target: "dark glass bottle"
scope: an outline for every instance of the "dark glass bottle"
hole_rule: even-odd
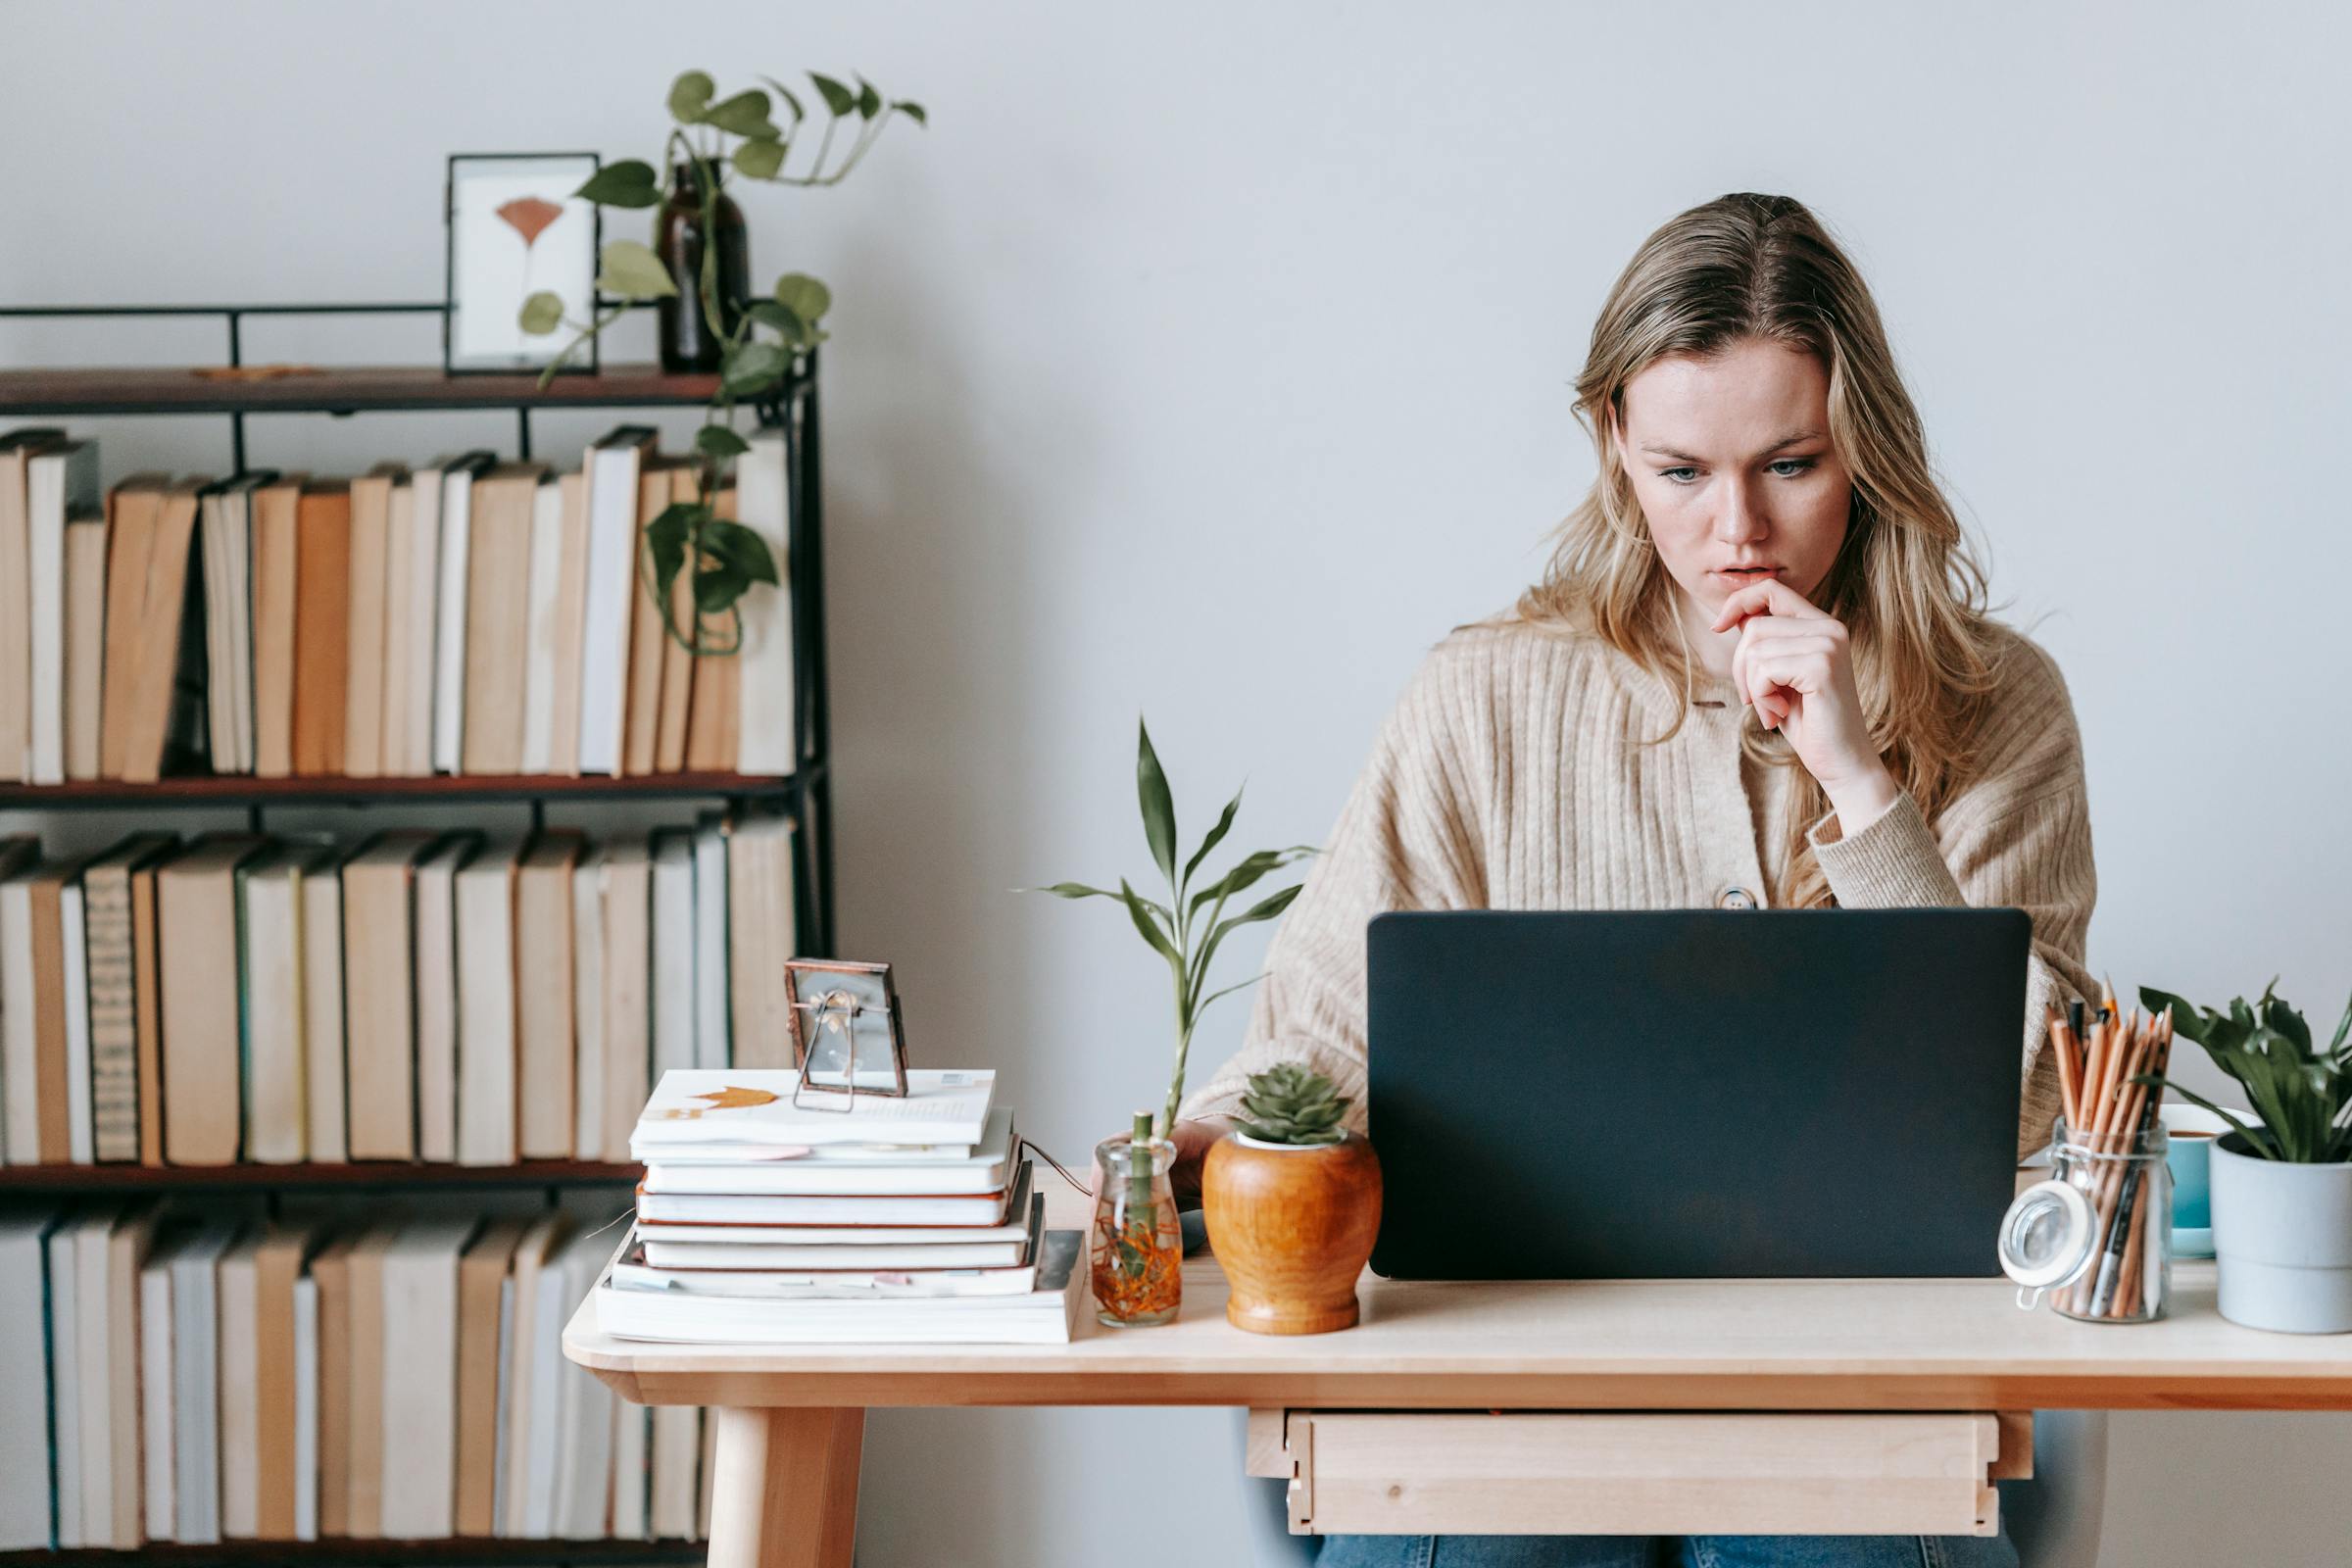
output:
[[[710,330],[700,298],[705,243],[698,180],[692,162],[674,165],[670,192],[661,212],[656,250],[667,267],[680,293],[657,302],[661,363],[667,372],[710,372],[720,368],[721,342]],[[748,235],[741,209],[722,189],[715,201],[713,225],[716,233],[716,294],[723,330],[732,332],[750,296]]]

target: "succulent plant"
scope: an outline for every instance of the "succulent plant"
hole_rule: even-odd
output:
[[[1346,1136],[1341,1120],[1352,1098],[1339,1096],[1328,1076],[1294,1062],[1282,1062],[1248,1078],[1238,1129],[1247,1136],[1263,1142],[1301,1146],[1329,1145],[1341,1142]]]

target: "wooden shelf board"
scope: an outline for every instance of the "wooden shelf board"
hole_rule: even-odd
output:
[[[140,783],[107,780],[71,782],[60,785],[0,784],[0,809],[44,810],[127,807],[419,803],[513,800],[710,798],[734,796],[772,797],[793,794],[812,769],[797,774],[759,776],[717,772],[677,772],[627,776],[536,774],[408,777],[320,777],[261,778],[249,775],[192,775]]]
[[[222,1166],[149,1166],[125,1163],[0,1166],[0,1194],[110,1192],[150,1192],[361,1188],[365,1189],[575,1185],[606,1182],[634,1184],[643,1172],[638,1164],[581,1160],[539,1160],[508,1165],[466,1165],[394,1161],[272,1164],[249,1162]]]
[[[599,408],[708,404],[717,386],[714,374],[666,374],[658,365],[611,365],[595,374],[560,373],[542,390],[535,373],[448,374],[436,366],[323,367],[267,379],[230,378],[199,372],[220,368],[45,368],[0,370],[0,416],[129,414],[302,413],[487,408]]]

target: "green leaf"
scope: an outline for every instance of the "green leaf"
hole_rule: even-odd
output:
[[[715,561],[744,577],[748,582],[780,583],[779,573],[766,541],[758,531],[737,521],[714,517],[705,525],[702,537],[703,550]]]
[[[785,147],[782,141],[771,139],[751,139],[738,144],[732,155],[732,162],[736,170],[745,176],[758,179],[772,179],[781,169],[785,156]]]
[[[860,117],[869,121],[884,111],[884,101],[877,89],[860,74],[858,78],[859,88],[857,100],[857,108]]]
[[[728,353],[722,367],[722,378],[725,391],[738,397],[758,394],[786,374],[791,365],[790,355],[779,346],[760,340],[745,340]]]
[[[1266,974],[1262,972],[1247,980],[1221,989],[1197,1004],[1194,1009],[1196,1017],[1216,1001],[1227,995],[1253,985],[1266,978]]]
[[[2159,1015],[2169,1006],[2173,1009],[2175,1034],[2201,1044],[2205,1037],[2208,1014],[2184,999],[2153,987],[2142,986],[2139,991],[2140,1002],[2151,1015]]]
[[[1215,954],[1227,934],[1240,926],[1275,918],[1285,911],[1303,888],[1301,883],[1283,890],[1269,897],[1244,913],[1219,922],[1204,941],[1190,976],[1193,990],[1197,991],[1205,980]]]
[[[1042,887],[1014,889],[1015,892],[1030,891],[1047,893],[1068,900],[1074,900],[1092,897],[1117,898],[1121,895],[1074,882],[1063,882]]]
[[[1242,800],[1242,791],[1237,789],[1237,794],[1223,810],[1218,820],[1187,862],[1179,886],[1177,897],[1181,900],[1185,888],[1198,868],[1215,847],[1227,835]]]
[[[927,113],[921,104],[910,101],[899,101],[890,105],[893,111],[906,116],[918,124],[927,128]]]
[[[698,71],[689,71],[676,77],[669,91],[666,105],[674,120],[683,124],[699,123],[715,91],[715,84],[708,74]]]
[[[1188,918],[1198,915],[1201,907],[1244,891],[1275,870],[1320,852],[1315,846],[1294,846],[1287,849],[1254,852],[1228,869],[1224,876],[1194,894],[1188,909]]]
[[[825,102],[829,112],[836,117],[851,114],[857,103],[857,95],[838,80],[814,72],[808,72],[809,79]]]
[[[1169,786],[1149,737],[1148,728],[1139,716],[1139,748],[1137,765],[1139,799],[1147,839],[1156,864],[1173,888],[1175,880],[1176,818]]]
[[[684,563],[687,541],[698,519],[704,515],[706,510],[697,503],[675,502],[666,508],[643,529],[655,581],[664,604]]]
[[[829,289],[821,280],[804,273],[794,272],[780,275],[773,292],[777,302],[807,325],[812,326],[828,313],[832,302]]]
[[[574,196],[605,206],[628,209],[648,208],[660,204],[662,194],[654,171],[649,164],[638,160],[623,160],[603,167],[574,192]]]
[[[747,306],[747,314],[755,320],[775,329],[785,341],[797,348],[809,346],[823,336],[810,328],[787,308],[771,300],[757,300]]]
[[[749,137],[777,138],[782,134],[769,121],[770,101],[765,92],[755,88],[745,90],[708,108],[701,117],[703,122],[728,133]]]
[[[519,314],[519,324],[522,331],[532,335],[544,335],[554,332],[562,324],[564,313],[563,301],[559,295],[551,291],[538,291],[526,297]]]
[[[699,567],[693,576],[692,586],[698,615],[707,616],[725,613],[750,587],[749,579],[733,566]]]
[[[678,289],[666,267],[649,247],[637,241],[613,240],[605,245],[597,287],[606,293],[628,300],[645,300],[677,296]]]
[[[790,110],[796,123],[806,118],[805,110],[800,99],[792,90],[773,78],[762,75],[758,78],[774,91]]]
[[[1181,966],[1182,962],[1171,938],[1156,921],[1142,900],[1122,878],[1121,896],[1137,928],[1150,945],[1173,965]]]
[[[749,443],[728,425],[712,423],[704,425],[697,433],[694,444],[698,450],[722,461],[740,456],[750,450]]]

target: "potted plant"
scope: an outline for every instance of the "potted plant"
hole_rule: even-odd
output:
[[[1210,1148],[1202,1169],[1204,1215],[1212,1248],[1230,1283],[1227,1319],[1247,1331],[1283,1335],[1322,1333],[1354,1326],[1360,1311],[1354,1288],[1378,1233],[1383,1192],[1380,1164],[1368,1141],[1341,1124],[1351,1100],[1338,1095],[1328,1076],[1285,1061],[1248,1080],[1238,1126]]]
[[[2283,1332],[2333,1333],[2352,1331],[2352,1130],[2345,1118],[2352,1102],[2352,1004],[2325,1051],[2316,1051],[2306,1020],[2275,993],[2275,981],[2254,1005],[2233,998],[2227,1014],[2201,1009],[2169,993],[2143,988],[2142,1000],[2151,1009],[2171,1005],[2177,1032],[2198,1043],[2214,1062],[2242,1086],[2260,1122],[2253,1124],[2173,1082],[2174,1093],[2224,1117],[2232,1129],[2216,1141],[2211,1159],[2213,1240],[2219,1266],[2219,1307],[2224,1316],[2246,1326]]]
[[[1315,850],[1311,845],[1250,853],[1197,888],[1193,884],[1203,863],[1230,831],[1242,799],[1239,791],[1179,869],[1177,821],[1169,784],[1140,717],[1137,773],[1141,812],[1149,849],[1169,892],[1165,903],[1139,895],[1123,877],[1116,893],[1072,881],[1038,889],[1065,899],[1107,898],[1121,902],[1139,935],[1167,963],[1173,986],[1175,1037],[1173,1070],[1162,1108],[1155,1121],[1150,1111],[1136,1112],[1134,1132],[1109,1139],[1097,1148],[1096,1221],[1091,1231],[1090,1263],[1101,1321],[1113,1326],[1166,1322],[1179,1306],[1181,1239],[1168,1174],[1175,1151],[1168,1139],[1183,1096],[1190,1043],[1207,1006],[1257,977],[1209,993],[1205,988],[1216,951],[1235,928],[1278,917],[1300,891],[1297,884],[1272,893],[1233,916],[1225,913],[1231,899]]]

